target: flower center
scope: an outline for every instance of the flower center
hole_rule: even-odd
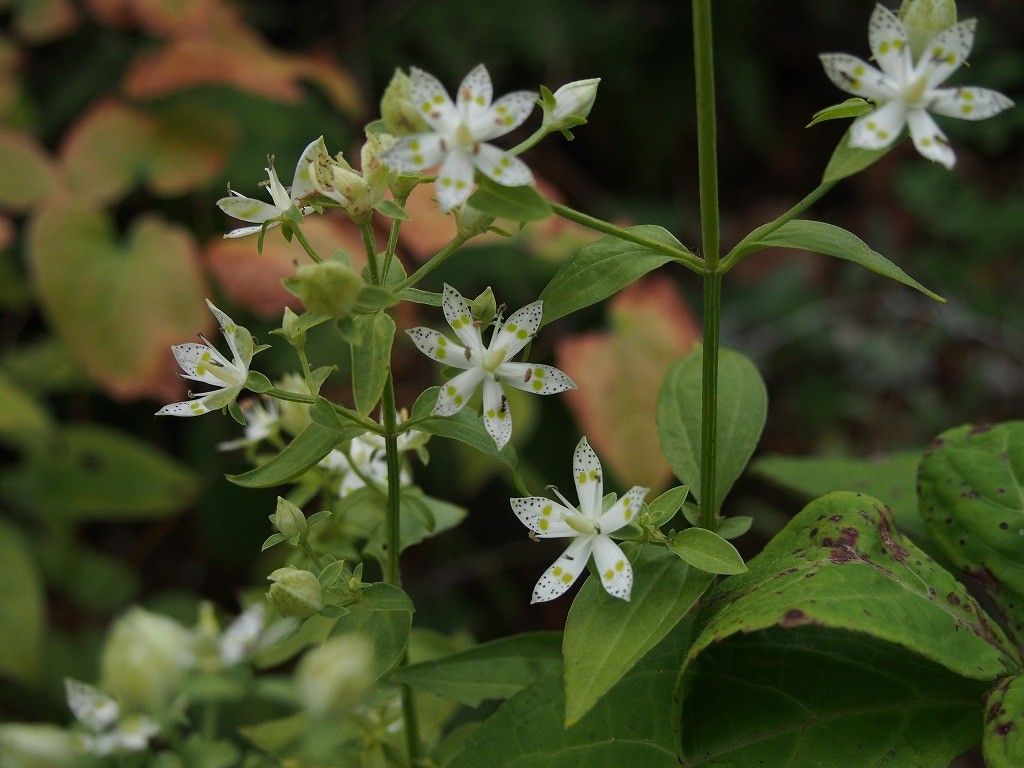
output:
[[[454,134],[454,141],[457,147],[465,151],[472,151],[477,142],[465,120],[461,120]]]
[[[907,106],[912,107],[920,106],[927,89],[927,69],[911,79],[903,88],[902,93],[903,99]]]
[[[491,374],[497,373],[499,367],[505,362],[506,354],[506,347],[500,346],[495,349],[486,351],[482,364],[484,369]]]
[[[582,535],[586,536],[595,535],[598,531],[596,526],[592,522],[582,515],[572,515],[564,517],[564,522],[575,531]]]

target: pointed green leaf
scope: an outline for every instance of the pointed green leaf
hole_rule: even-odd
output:
[[[390,370],[392,345],[396,328],[395,323],[386,312],[379,312],[372,315],[354,318],[356,329],[360,340],[352,345],[351,367],[353,392],[357,411],[364,416],[370,413],[380,400]]]
[[[4,595],[0,603],[0,674],[15,678],[23,682],[32,682],[39,672],[43,643],[45,606],[43,586],[36,564],[31,556],[28,543],[17,529],[0,520],[0,595]]]
[[[852,97],[840,103],[821,109],[814,114],[812,120],[806,127],[811,127],[825,121],[858,117],[871,111],[875,108],[870,102],[858,97]]]
[[[740,554],[732,544],[720,535],[704,528],[692,527],[681,531],[672,538],[669,547],[677,556],[692,566],[708,573],[731,575],[742,573],[748,569]]]
[[[869,150],[855,147],[850,144],[850,134],[848,130],[838,144],[823,174],[822,184],[834,184],[867,168],[890,151],[898,143],[898,139],[883,149]]]
[[[416,401],[412,410],[412,418],[430,417],[416,425],[416,430],[460,441],[469,445],[484,454],[496,459],[515,471],[518,465],[518,458],[511,442],[499,451],[493,439],[487,432],[479,415],[467,407],[450,417],[430,416],[436,401],[439,388],[434,386],[424,391]]]
[[[650,517],[650,526],[659,527],[671,521],[679,510],[689,494],[689,486],[681,485],[667,490],[656,499],[647,505],[645,512]]]
[[[252,488],[267,488],[292,482],[313,467],[342,441],[346,439],[346,435],[336,430],[314,422],[309,425],[276,455],[264,464],[241,474],[227,476],[228,480],[240,486]]]
[[[510,187],[499,184],[481,174],[477,174],[478,188],[470,197],[468,201],[469,206],[484,214],[497,218],[523,222],[543,219],[552,215],[553,211],[545,199],[531,186],[518,186]]]
[[[337,619],[331,634],[337,635],[355,632],[364,635],[372,642],[374,649],[374,662],[373,675],[375,679],[381,677],[398,664],[405,652],[412,623],[413,603],[402,590],[392,585],[380,583],[366,585],[360,593],[359,600],[348,607],[350,612]]]

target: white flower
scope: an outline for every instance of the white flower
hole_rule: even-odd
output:
[[[394,175],[393,169],[382,160],[382,156],[396,141],[394,136],[384,133],[370,133],[360,152],[361,171],[356,172],[340,153],[331,168],[332,174],[333,186],[347,201],[342,206],[346,213],[355,220],[368,213],[372,208],[383,200]],[[318,183],[318,188],[323,188],[323,184]]]
[[[928,113],[971,120],[988,118],[1011,106],[1013,102],[1001,93],[978,87],[938,87],[963,64],[973,44],[976,20],[966,20],[952,26],[934,36],[916,63],[912,59],[906,28],[896,15],[881,5],[876,5],[869,24],[869,45],[880,70],[853,56],[839,53],[821,54],[821,59],[827,74],[834,84],[846,92],[873,100],[879,105],[876,110],[857,119],[851,127],[851,145],[867,149],[879,149],[889,146],[907,124],[915,146],[920,154],[949,168],[955,164],[955,157],[946,137]]]
[[[532,185],[533,177],[528,167],[514,156],[486,142],[510,132],[523,123],[532,111],[538,94],[532,91],[518,91],[505,95],[492,104],[493,90],[489,74],[483,65],[478,65],[461,82],[454,105],[440,82],[433,76],[416,68],[411,68],[411,100],[433,131],[402,137],[384,156],[384,160],[401,172],[417,172],[440,163],[441,167],[435,185],[438,201],[443,211],[448,212],[465,201],[472,191],[474,166],[497,183],[507,186]]]
[[[254,351],[253,339],[248,330],[236,324],[224,313],[207,300],[207,304],[217,319],[223,334],[228,343],[232,356],[230,361],[215,348],[205,337],[201,337],[203,344],[191,343],[173,346],[172,351],[183,372],[182,377],[216,387],[212,391],[191,395],[194,399],[167,405],[160,409],[155,415],[195,416],[225,407],[237,398],[245,385]]]
[[[217,447],[219,451],[228,451],[255,444],[276,433],[280,427],[278,406],[276,401],[268,398],[253,398],[241,404],[241,409],[245,417],[244,437],[219,443]]]
[[[327,150],[322,136],[307,145],[296,166],[291,188],[287,190],[280,181],[275,168],[271,166],[265,169],[269,178],[269,190],[273,205],[246,197],[230,189],[229,196],[220,199],[216,202],[220,209],[233,218],[252,223],[256,225],[237,228],[227,233],[224,237],[233,238],[243,237],[260,231],[264,223],[269,222],[268,227],[279,225],[282,216],[296,206],[303,213],[309,213],[311,209],[303,204],[306,199],[319,193],[333,199],[340,204],[344,204],[346,199],[334,189],[330,169],[334,162]]]
[[[502,385],[508,385],[524,391],[545,395],[576,388],[575,383],[563,372],[552,366],[521,362],[510,362],[526,345],[539,329],[543,314],[542,301],[536,301],[518,310],[494,331],[488,346],[484,348],[480,326],[473,320],[470,305],[456,289],[445,284],[442,305],[446,319],[464,346],[453,343],[445,336],[429,328],[417,327],[406,331],[418,349],[432,359],[463,371],[441,386],[433,415],[450,416],[462,409],[479,386],[483,383],[483,418],[486,429],[500,449],[510,440],[512,430],[511,415]]]
[[[65,684],[67,703],[77,721],[91,733],[80,736],[80,744],[83,750],[97,755],[104,756],[123,751],[143,751],[148,745],[149,739],[160,731],[154,720],[144,716],[130,715],[122,718],[119,706],[115,700],[96,688],[80,681],[67,678]]]
[[[553,95],[555,100],[553,109],[549,111],[545,110],[544,125],[553,131],[570,128],[585,122],[595,102],[600,79],[599,77],[567,83],[556,90]]]
[[[553,488],[561,503],[542,497],[513,498],[509,500],[516,516],[539,538],[573,538],[572,542],[559,558],[545,571],[533,590],[532,603],[551,600],[563,594],[575,581],[584,569],[592,553],[602,585],[609,595],[629,601],[633,580],[631,565],[621,549],[608,535],[626,526],[638,512],[649,489],[636,485],[607,509],[603,510],[603,481],[600,461],[584,437],[576,446],[573,459],[573,474],[580,504],[578,510]]]
[[[218,652],[221,663],[225,666],[232,666],[250,657],[257,648],[265,623],[265,605],[257,604],[243,612],[221,633],[218,639]]]

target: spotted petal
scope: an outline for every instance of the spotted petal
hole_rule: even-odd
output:
[[[508,442],[512,433],[512,418],[508,401],[499,382],[489,376],[483,382],[483,421],[488,434],[493,438],[498,449],[502,449]]]
[[[467,300],[452,286],[445,284],[443,288],[442,308],[446,319],[457,336],[472,353],[479,355],[482,351],[482,343],[479,329],[474,323],[470,306]]]
[[[401,173],[410,173],[420,171],[436,165],[441,162],[444,156],[442,136],[431,133],[422,133],[403,137],[384,153],[382,158],[385,163]]]
[[[467,153],[457,150],[452,150],[446,156],[439,171],[435,186],[436,195],[439,205],[443,212],[448,213],[466,201],[472,192],[473,184],[473,161]]]
[[[896,84],[879,70],[854,56],[842,53],[829,53],[819,55],[828,78],[838,87],[848,93],[865,98],[889,100],[896,96]]]
[[[649,489],[641,486],[633,486],[624,496],[619,499],[606,511],[601,515],[599,520],[601,534],[608,534],[619,530],[631,522],[639,511]]]
[[[633,582],[633,575],[630,563],[618,545],[608,537],[602,535],[594,538],[593,553],[601,583],[608,594],[617,598],[629,601]]]
[[[573,536],[578,536],[577,532],[564,522],[565,516],[576,514],[574,510],[569,510],[561,504],[545,497],[526,497],[524,498],[511,498],[510,503],[513,511],[520,521],[540,538],[557,538]]]
[[[253,343],[251,335],[248,330],[238,325],[207,298],[206,302],[209,308],[216,318],[232,352],[236,366],[240,364],[247,368],[252,359],[253,351]]]
[[[479,122],[473,125],[474,136],[480,140],[485,141],[507,134],[522,124],[532,112],[538,98],[538,93],[533,91],[517,91],[505,95],[498,99],[485,113],[480,116]]]
[[[502,382],[518,389],[536,394],[545,395],[555,394],[568,390],[577,388],[571,378],[559,369],[549,365],[525,363],[503,363],[498,370],[498,374]]]
[[[578,577],[585,567],[592,549],[594,537],[588,536],[575,538],[563,553],[543,574],[534,587],[531,603],[545,602],[556,598],[565,593]]]
[[[988,89],[976,87],[962,87],[936,90],[932,93],[935,97],[927,109],[941,115],[969,120],[982,120],[997,114],[1014,105],[1013,101],[1001,93]]]
[[[539,330],[543,316],[543,301],[535,301],[519,309],[508,318],[497,333],[489,346],[490,349],[505,348],[505,360],[509,360],[519,353]]]
[[[580,510],[583,515],[592,521],[596,521],[601,513],[603,494],[603,473],[600,461],[584,436],[575,448],[573,458],[573,477],[580,503]]]
[[[906,109],[902,101],[896,100],[888,103],[876,110],[855,120],[851,127],[851,145],[866,149],[880,149],[890,145],[899,135],[906,121]]]
[[[410,71],[410,82],[411,86],[410,97],[418,112],[430,126],[434,130],[440,133],[448,133],[458,124],[459,114],[443,86],[436,77],[413,66]]]
[[[534,184],[534,177],[528,166],[512,154],[504,151],[492,145],[484,143],[479,145],[478,150],[473,157],[473,162],[480,171],[499,184],[506,186],[525,186]]]
[[[922,109],[909,111],[908,116],[909,130],[915,146],[919,153],[925,157],[941,164],[951,170],[955,163],[955,155],[949,144],[948,139],[928,113]]]
[[[225,383],[209,372],[210,364],[225,366],[230,365],[218,351],[204,344],[189,343],[172,346],[172,352],[186,378],[220,387]]]
[[[869,21],[869,45],[875,60],[886,75],[898,82],[911,66],[907,29],[892,11],[877,3]]]
[[[432,329],[424,327],[415,327],[406,331],[417,348],[424,354],[434,360],[453,367],[465,369],[471,366],[472,354],[468,349],[452,342],[445,336]]]
[[[964,63],[973,45],[977,21],[976,19],[968,19],[952,26],[937,34],[931,41],[922,55],[922,64],[927,60],[928,72],[927,86],[932,89],[943,82]]]
[[[257,225],[253,226],[247,226],[234,229],[225,234],[224,237],[233,239],[250,236],[259,232],[263,229],[264,225]],[[280,223],[275,221],[267,225],[267,230],[276,226]]]
[[[260,224],[280,216],[282,212],[275,207],[264,202],[243,196],[233,190],[229,196],[219,199],[216,204],[223,212],[235,219]]]
[[[487,114],[493,98],[493,88],[490,76],[484,64],[479,64],[465,76],[459,87],[457,94],[456,105],[459,110],[467,119],[470,125],[474,124],[481,116]]]
[[[459,411],[468,401],[483,379],[485,373],[479,368],[473,368],[463,372],[441,385],[437,401],[433,410],[433,415],[450,416]]]
[[[331,162],[323,136],[311,141],[304,150],[297,162],[289,194],[292,200],[301,200],[318,193],[316,170],[319,164]]]

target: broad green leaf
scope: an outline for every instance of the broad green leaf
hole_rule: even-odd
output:
[[[498,218],[524,222],[548,218],[553,212],[547,201],[531,186],[520,186],[510,187],[499,184],[478,173],[478,188],[470,197],[468,201],[469,206],[484,214]]]
[[[314,422],[310,424],[301,432],[276,455],[264,464],[241,474],[226,476],[230,481],[240,486],[254,488],[267,488],[292,482],[314,466],[346,438],[345,434],[335,429]]]
[[[577,254],[564,263],[539,296],[544,302],[543,325],[567,315],[602,301],[644,275],[673,260],[671,255],[609,235],[583,246]],[[628,228],[629,232],[670,247],[684,249],[680,242],[663,227],[652,225],[638,225]]]
[[[985,684],[958,676],[899,647],[858,634],[809,626],[786,630],[777,628],[749,635],[738,635],[703,652],[683,680],[684,707],[682,718],[683,768],[746,768],[754,766],[800,768],[947,768],[953,759],[979,741],[980,727],[979,697]]]
[[[411,419],[430,417],[416,424],[416,430],[460,441],[491,457],[500,461],[514,471],[518,468],[518,458],[511,442],[499,451],[492,437],[488,434],[478,413],[467,406],[450,417],[430,416],[437,399],[438,387],[433,387],[424,391],[417,399],[413,406]]]
[[[28,542],[16,528],[0,520],[0,595],[4,595],[0,603],[0,674],[15,678],[24,683],[32,682],[39,673],[44,636],[45,598],[42,581],[32,557]]]
[[[423,541],[451,529],[461,523],[467,513],[464,508],[426,495],[417,487],[405,487],[401,491],[400,545],[402,551]],[[364,552],[377,558],[382,564],[386,559],[386,499],[377,489],[365,488],[351,493],[339,503],[338,514],[343,518],[344,534],[366,540]]]
[[[723,519],[717,531],[718,535],[725,539],[734,539],[739,537],[746,533],[750,528],[754,519],[750,516],[734,516]]]
[[[453,699],[468,706],[475,707],[485,700],[507,699],[543,677],[559,672],[561,655],[561,635],[555,632],[534,632],[506,637],[430,661],[404,667],[396,673],[395,679],[415,688]]]
[[[750,632],[777,625],[787,628],[811,624],[863,633],[902,646],[969,679],[992,680],[1020,664],[1017,655],[1000,631],[962,585],[896,530],[884,504],[863,494],[836,492],[814,501],[794,517],[748,565],[749,571],[722,581],[709,595],[702,612],[703,626],[689,653],[691,660],[705,648],[738,632]]]
[[[731,575],[742,573],[747,570],[742,557],[731,543],[715,532],[699,527],[692,527],[680,531],[672,538],[669,547],[676,555],[690,565],[707,573]]]
[[[849,118],[855,118],[874,110],[873,105],[862,98],[856,97],[851,97],[840,103],[826,107],[814,113],[812,120],[806,127],[811,127],[825,121]]]
[[[988,692],[985,703],[985,720],[983,740],[982,744],[985,764],[989,768],[1018,768],[1024,764],[1024,674],[1002,679],[995,688]]]
[[[300,739],[307,731],[309,727],[307,714],[302,712],[297,714],[240,727],[239,732],[242,736],[263,751],[272,755],[276,755]]]
[[[28,455],[20,465],[0,477],[0,497],[52,520],[80,521],[95,520],[139,520],[161,517],[181,509],[191,502],[198,490],[196,479],[190,471],[176,460],[143,441],[107,427],[85,424],[68,426],[56,432],[41,451]]]
[[[34,542],[42,570],[49,587],[65,595],[74,605],[91,614],[109,614],[126,607],[138,593],[141,583],[140,575],[125,561],[79,544],[70,536],[51,536],[44,538],[37,538]]]
[[[786,223],[773,232],[752,243],[751,247],[775,247],[799,249],[831,256],[858,264],[876,273],[919,291],[934,300],[945,303],[945,299],[922,285],[907,274],[899,267],[872,249],[857,236],[842,228],[823,222],[797,219]]]
[[[834,184],[867,168],[883,156],[899,142],[897,141],[882,149],[870,150],[853,147],[850,143],[850,131],[846,132],[835,149],[823,174],[822,184]]]
[[[351,367],[353,392],[357,411],[364,416],[370,413],[380,400],[390,368],[391,358],[391,350],[396,327],[391,317],[383,311],[372,315],[355,318],[354,322],[360,341],[352,345]]]
[[[898,528],[935,559],[938,552],[926,529],[924,521],[919,513],[916,489],[917,469],[924,451],[917,450],[893,453],[882,457],[866,459],[835,457],[794,457],[775,455],[760,458],[751,464],[751,473],[767,479],[779,486],[798,495],[805,502],[833,491],[851,491],[860,492],[878,499],[887,504],[893,515]]]
[[[972,574],[1003,610],[1014,634],[1024,641],[1024,538],[1021,533],[1024,528],[1024,421],[1013,421],[990,427],[962,426],[945,432],[936,439],[921,461],[918,477],[921,513],[931,535],[943,553],[958,567]]]
[[[14,385],[39,397],[53,393],[90,391],[94,386],[76,364],[63,343],[58,338],[50,336],[41,338],[6,351],[0,359],[0,367]]]
[[[29,449],[40,445],[50,433],[54,425],[49,413],[34,399],[18,387],[0,372],[0,443],[19,448]]]
[[[404,221],[409,219],[409,215],[402,206],[391,200],[382,200],[374,206],[374,209],[380,213],[392,219]]]
[[[399,295],[401,299],[428,306],[441,307],[443,303],[443,294],[424,290],[416,288],[406,288],[401,291]]]
[[[650,518],[650,524],[655,527],[659,527],[671,521],[679,510],[689,493],[689,487],[681,484],[664,492],[646,507],[646,513]]]
[[[380,678],[398,664],[406,650],[412,622],[413,603],[400,588],[388,584],[377,583],[365,586],[361,591],[359,600],[348,607],[350,612],[336,620],[331,635],[339,635],[354,632],[365,635],[372,643],[374,648],[374,678]]]
[[[597,577],[589,578],[575,598],[566,621],[563,648],[565,671],[565,724],[572,725],[583,717],[653,648],[667,636],[693,606],[712,582],[709,575],[691,568],[661,547],[645,546],[632,561],[634,580],[630,601],[624,601],[608,596]]]
[[[566,728],[561,674],[551,675],[530,686],[503,704],[467,738],[464,749],[449,763],[449,768],[678,768],[676,737],[668,714],[674,711],[673,695],[679,666],[689,635],[688,626],[681,626],[645,657],[575,725]]]
[[[724,348],[720,350],[718,381],[718,429],[715,508],[719,509],[730,488],[743,471],[759,440],[765,423],[767,411],[767,391],[761,376],[752,362],[740,353]],[[702,351],[699,347],[689,355],[673,365],[666,376],[659,396],[657,422],[662,448],[677,477],[689,485],[692,495],[699,501],[701,497],[700,461],[701,457],[701,403]]]

